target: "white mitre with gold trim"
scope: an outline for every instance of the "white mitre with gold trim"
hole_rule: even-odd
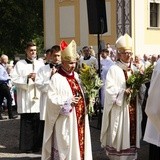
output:
[[[119,37],[116,42],[116,46],[117,50],[121,51],[130,50],[132,51],[132,38],[127,34],[124,35]]]
[[[63,40],[60,44],[61,52],[61,57],[62,61],[69,61],[70,62],[77,61],[77,56],[76,43],[73,39],[70,43],[71,44],[68,44],[64,41]]]

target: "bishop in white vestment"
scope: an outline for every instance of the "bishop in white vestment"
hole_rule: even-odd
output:
[[[134,66],[130,63],[130,59],[132,54],[131,49],[132,51],[132,41],[129,35],[125,34],[125,35],[120,37],[116,42],[116,45],[118,49],[118,55],[119,59],[114,66],[113,64],[108,71],[106,78],[105,93],[104,107],[102,121],[101,135],[100,136],[101,145],[106,151],[106,153],[110,160],[137,160],[137,150],[140,146],[141,130],[141,121],[142,117],[141,112],[141,108],[139,102],[137,98],[129,102],[127,100],[128,95],[131,93],[131,89],[126,87],[126,82],[128,78],[134,71]]]
[[[77,59],[76,52],[76,44],[73,39],[68,46],[64,40],[61,44],[61,55],[62,63],[60,68],[57,73],[53,75],[49,84],[49,88],[48,92],[46,109],[45,122],[45,126],[43,142],[42,155],[42,160],[92,160],[91,140],[90,133],[88,115],[83,93],[78,75],[74,70],[76,66]]]

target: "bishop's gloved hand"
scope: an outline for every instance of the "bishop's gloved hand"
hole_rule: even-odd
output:
[[[61,115],[65,115],[68,116],[72,111],[71,100],[70,99],[66,101],[62,107],[61,111],[60,112]]]
[[[60,114],[64,115],[68,115],[67,116],[72,112],[72,108],[76,106],[75,105],[79,102],[80,97],[78,97],[74,96],[73,98],[69,99],[66,101],[65,101],[64,105],[63,105],[61,110],[60,113]]]

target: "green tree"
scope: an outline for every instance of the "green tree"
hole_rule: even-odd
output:
[[[1,39],[0,48],[0,54],[4,53],[8,55],[11,58],[13,58],[15,54],[23,54],[24,52],[25,44],[29,41],[33,41],[37,43],[40,53],[43,49],[43,33],[44,35],[43,28],[43,0],[0,0],[0,16],[1,14],[0,23],[0,35]]]

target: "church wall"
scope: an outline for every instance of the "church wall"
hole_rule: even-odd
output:
[[[87,9],[86,0],[44,0],[44,30],[45,48],[49,48],[55,44],[60,44],[61,40],[65,40],[69,43],[73,38],[76,42],[79,50],[80,49],[86,45],[92,45],[96,51],[97,49],[97,35],[93,35],[89,34],[88,26],[88,22]],[[117,0],[106,0],[106,11],[108,28],[108,32],[104,34],[100,35],[100,39],[105,41],[105,43],[110,43],[114,48],[114,44],[116,39],[116,6],[115,1]]]
[[[160,54],[160,44],[159,40],[160,34],[160,29],[158,28],[150,28],[149,25],[150,20],[149,19],[150,14],[149,5],[149,0],[144,0],[138,1],[140,0],[136,0],[132,1],[132,35],[134,42],[134,51],[136,55],[140,55],[142,58],[144,54],[150,55],[155,54],[157,55]]]

